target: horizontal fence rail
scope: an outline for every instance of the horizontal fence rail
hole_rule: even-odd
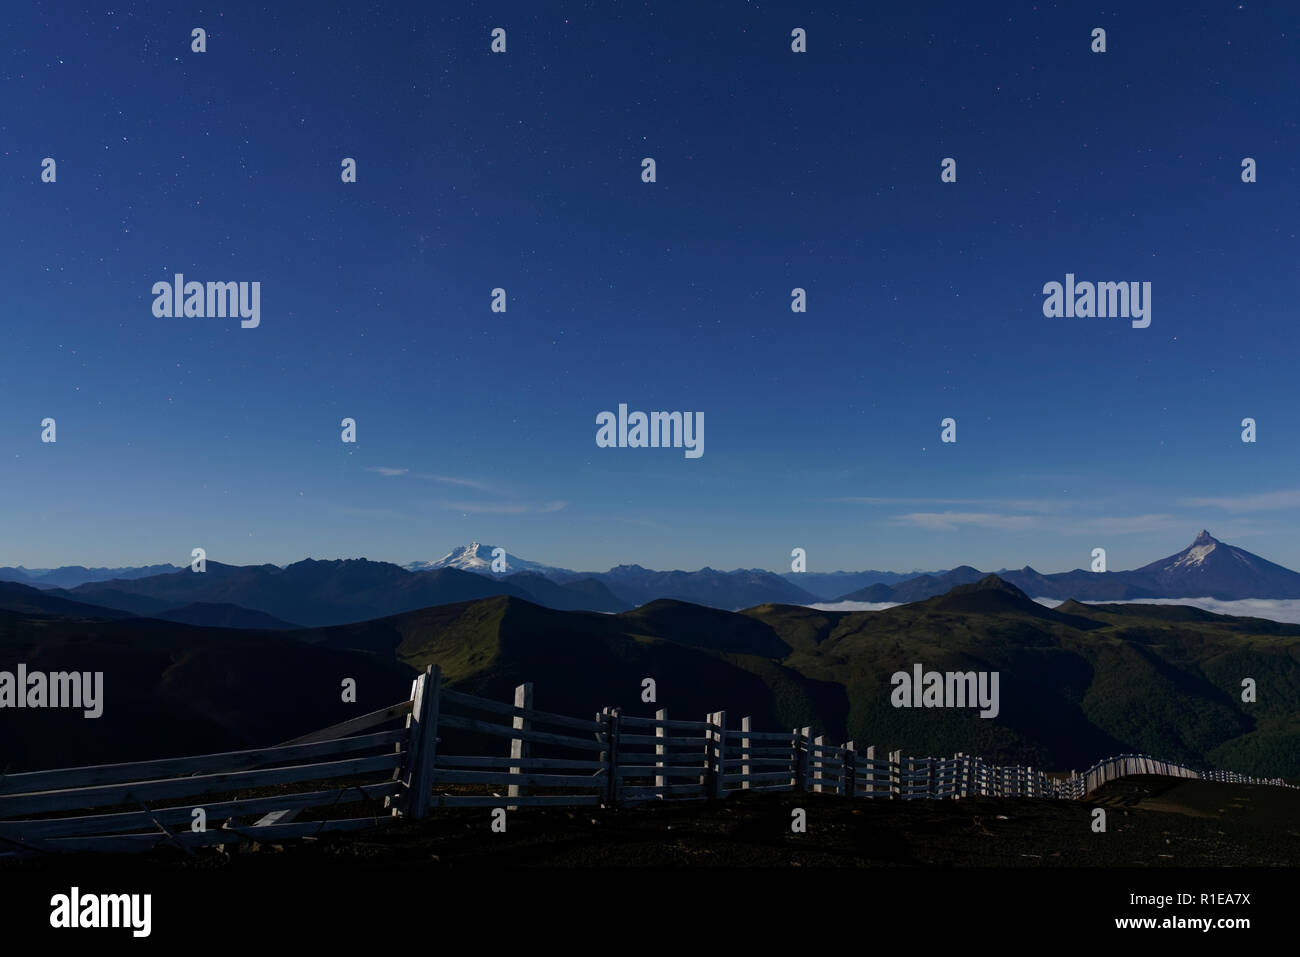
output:
[[[1034,767],[994,765],[963,752],[949,757],[919,756],[827,741],[807,726],[784,731],[756,730],[748,716],[730,727],[726,711],[712,712],[701,720],[623,715],[620,708],[605,708],[588,720],[536,709],[531,684],[519,685],[510,704],[443,687],[440,669],[432,665],[413,682],[410,699],[272,747],[177,758],[0,775],[0,857],[80,851],[136,852],[171,846],[192,854],[195,847],[284,840],[372,827],[400,818],[423,818],[434,807],[629,806],[660,801],[715,800],[746,791],[803,791],[866,799],[910,800],[985,797],[1081,800],[1110,781],[1133,774],[1294,787],[1280,778],[1261,779],[1229,771],[1202,771],[1143,755],[1125,754],[1104,759],[1083,772],[1054,776]],[[253,796],[243,792],[329,781],[326,788]],[[329,817],[330,808],[369,811],[359,816]],[[295,821],[303,811],[326,815],[321,820]],[[375,730],[403,720],[404,726]]]

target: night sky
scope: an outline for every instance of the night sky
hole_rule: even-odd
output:
[[[0,566],[187,564],[192,547],[235,565],[316,558],[431,559],[474,539],[531,560],[596,571],[624,561],[665,568],[788,567],[792,547],[807,548],[809,568],[1088,567],[1092,547],[1106,547],[1111,569],[1133,567],[1185,547],[1200,528],[1273,560],[1300,567],[1300,377],[1298,373],[1300,6],[1293,3],[547,3],[174,5],[7,5],[0,15],[1,154],[0,357]],[[261,282],[261,325],[245,330],[236,318],[155,318],[151,288],[178,273],[198,282]],[[596,447],[596,415],[623,403],[633,410],[704,412],[704,450]],[[1076,280],[1151,282],[1151,323],[1043,316],[1043,285]],[[940,442],[942,418],[957,420],[957,443]],[[357,160],[357,183],[340,182],[343,157]],[[792,288],[807,290],[807,313],[791,313]],[[357,420],[357,443],[340,441],[342,418]],[[807,54],[790,51],[793,28],[807,30]],[[1242,443],[1242,418],[1258,421],[1258,442]],[[207,30],[207,52],[191,53],[192,28]],[[1242,158],[1257,160],[1258,182],[1242,183]],[[1107,30],[1107,53],[1091,53],[1093,28]],[[957,182],[940,182],[943,158],[957,160]],[[506,29],[507,52],[490,52],[494,27]],[[40,441],[45,417],[57,420],[57,443]],[[41,182],[43,158],[57,160],[57,182]],[[642,158],[656,159],[657,182],[642,182]],[[496,287],[506,289],[507,312],[490,310]]]

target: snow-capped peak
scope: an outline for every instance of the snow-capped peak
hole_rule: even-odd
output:
[[[521,559],[501,549],[499,559],[493,557],[499,546],[487,545],[474,541],[467,545],[458,546],[436,561],[416,561],[403,566],[409,571],[416,572],[445,568],[452,568],[487,575],[507,575],[522,571],[532,571],[545,574],[553,569],[547,566]],[[504,570],[493,571],[494,561],[498,569],[502,568],[500,560],[504,560]]]
[[[1179,568],[1189,568],[1201,565],[1217,547],[1220,543],[1209,534],[1207,530],[1202,530],[1189,548],[1179,555],[1176,560],[1166,567],[1170,569]]]

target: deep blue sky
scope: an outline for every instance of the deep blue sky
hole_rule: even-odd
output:
[[[808,548],[809,568],[1080,567],[1102,545],[1112,568],[1133,567],[1185,546],[1200,528],[1291,566],[1300,566],[1300,423],[1297,419],[1300,6],[1284,3],[1053,4],[530,3],[225,5],[167,10],[124,3],[112,13],[53,4],[3,10],[0,418],[0,565],[185,563],[193,546],[232,564],[359,556],[407,562],[476,538],[534,560],[591,570],[631,561],[654,567],[787,567],[792,546]],[[262,282],[261,328],[241,330],[237,319],[154,319],[151,286],[178,271],[195,280]],[[1152,282],[1152,323],[1043,317],[1043,284],[1069,272],[1081,279]],[[596,414],[623,401],[633,409],[704,411],[706,451],[596,448]],[[958,443],[939,444],[942,417],[957,418]],[[790,313],[793,286],[808,289],[809,313]],[[342,157],[357,158],[359,183],[340,183]],[[791,28],[808,30],[809,53],[790,53]],[[1259,443],[1240,442],[1242,417],[1258,419]],[[208,29],[208,53],[190,53],[192,27]],[[489,31],[507,29],[508,53],[491,55]],[[958,183],[940,183],[940,160],[958,159]],[[1240,182],[1241,157],[1258,160],[1259,182]],[[340,442],[342,417],[358,420],[359,443]],[[40,443],[43,417],[58,420],[58,444]],[[58,160],[58,183],[39,182],[43,157]],[[640,182],[643,156],[658,160],[658,183]],[[1089,52],[1095,26],[1108,30],[1108,53]],[[489,312],[495,286],[508,290],[508,313]]]

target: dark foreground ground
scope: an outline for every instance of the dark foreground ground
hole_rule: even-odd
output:
[[[492,833],[490,809],[434,809],[429,819],[281,845],[246,845],[224,854],[208,848],[191,858],[169,848],[132,862],[189,868],[224,868],[264,876],[280,870],[330,869],[559,866],[564,867],[776,867],[873,866],[1152,867],[1294,866],[1300,863],[1300,790],[1152,777],[1131,777],[1107,786],[1085,803],[1034,799],[970,799],[959,801],[865,801],[813,794],[752,794],[713,803],[679,803],[606,811],[587,809],[523,809],[508,814],[506,833]],[[66,868],[70,858],[35,858],[8,866],[15,868]],[[791,833],[793,809],[807,810],[807,833]],[[1092,832],[1093,809],[1107,810],[1106,833]],[[336,816],[361,816],[372,812],[356,806]]]

